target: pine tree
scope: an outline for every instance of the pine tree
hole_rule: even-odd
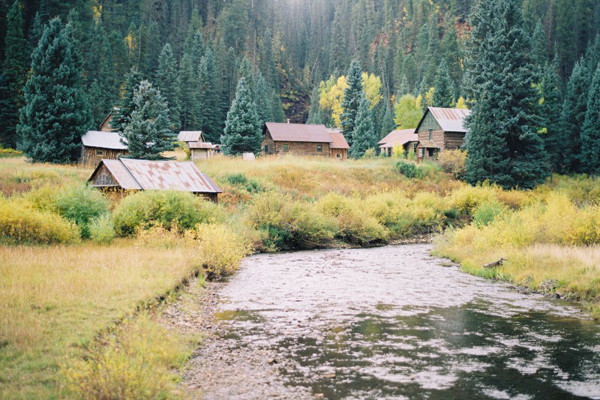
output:
[[[132,110],[130,123],[126,126],[123,132],[123,136],[128,146],[131,158],[154,160],[163,159],[162,153],[173,149],[173,142],[176,138],[170,128],[169,110],[166,102],[158,89],[154,88],[149,81],[143,80],[136,88],[133,95],[134,109]]]
[[[480,16],[492,19],[483,25],[493,28],[482,36],[481,27],[475,28],[473,34],[476,39],[482,38],[482,48],[471,53],[475,55],[471,60],[470,73],[476,83],[472,88],[476,100],[472,115],[468,121],[470,129],[467,145],[468,152],[467,165],[467,180],[473,184],[487,180],[507,188],[531,188],[544,180],[548,173],[545,153],[542,140],[537,131],[538,122],[536,114],[537,93],[533,87],[535,76],[533,65],[529,59],[529,42],[523,28],[520,0],[494,0],[478,2],[479,11],[484,11]]]
[[[12,5],[7,16],[7,29],[5,37],[5,56],[3,68],[3,74],[9,97],[0,115],[0,121],[2,125],[2,145],[13,148],[17,145],[17,125],[19,121],[19,110],[22,106],[24,101],[23,96],[23,87],[27,79],[27,75],[29,66],[29,56],[27,52],[28,43],[24,34],[22,10],[20,1],[16,0]]]
[[[166,101],[168,106],[171,123],[170,127],[173,132],[177,132],[179,130],[181,121],[180,112],[180,92],[178,82],[178,74],[177,67],[172,48],[168,42],[162,49],[159,59],[159,63],[156,80],[156,85],[159,90]]]
[[[271,103],[272,101],[272,90],[266,86],[267,84],[263,76],[259,71],[257,74],[255,81],[255,96],[258,116],[259,118],[260,126],[263,126],[265,122],[273,122],[273,108]]]
[[[276,90],[272,90],[272,102],[271,107],[272,105],[273,122],[279,122],[281,123],[286,122],[287,117],[286,116],[281,99],[279,95]]]
[[[206,50],[201,62],[199,72],[199,89],[198,96],[201,113],[199,120],[201,123],[201,128],[209,142],[215,143],[219,140],[221,131],[220,128],[218,100],[218,89],[215,84],[215,77],[216,73],[215,68],[215,63],[213,53],[209,46]]]
[[[581,135],[582,159],[582,166],[585,171],[593,175],[600,175],[600,65],[596,70],[589,93],[586,113]]]
[[[30,48],[32,51],[37,47],[39,40],[40,40],[44,30],[44,24],[41,17],[40,12],[37,12],[35,16],[31,27],[28,33],[28,40]]]
[[[256,84],[254,77],[253,68],[249,60],[245,56],[241,61],[239,66],[238,75],[238,80],[244,78],[250,90],[253,97],[255,97],[254,91]]]
[[[352,132],[352,144],[350,150],[351,157],[356,158],[362,158],[367,150],[375,148],[377,140],[372,114],[370,108],[369,102],[363,94],[361,96],[354,129]]]
[[[25,104],[21,111],[18,129],[20,140],[19,146],[29,158],[37,162],[49,162],[64,163],[76,161],[80,154],[81,136],[90,126],[90,112],[86,97],[82,87],[82,60],[71,35],[69,24],[64,28],[59,19],[53,19],[46,28],[38,46],[33,54],[32,73],[24,88]]]
[[[134,66],[126,76],[121,100],[119,103],[118,111],[113,119],[112,130],[119,132],[123,132],[125,128],[131,121],[131,114],[135,106],[134,99],[134,93],[142,79],[141,73]]]
[[[361,74],[362,74],[361,68],[359,62],[355,58],[352,62],[348,71],[347,78],[347,82],[348,86],[345,91],[342,106],[343,112],[341,116],[341,122],[342,132],[349,140],[350,147],[352,144],[352,132],[354,131],[355,123],[361,99],[363,95],[362,80]]]
[[[532,53],[532,58],[534,62],[538,65],[543,66],[548,62],[547,43],[546,35],[542,24],[540,20],[538,20],[535,27],[532,37],[532,42],[533,46]]]
[[[455,91],[450,77],[448,71],[447,66],[445,61],[442,61],[437,71],[434,85],[435,89],[433,97],[433,105],[436,107],[442,107],[449,108],[453,107],[455,103],[454,94]]]
[[[236,92],[236,96],[228,113],[226,122],[226,126],[221,141],[224,147],[223,152],[227,155],[232,155],[241,154],[247,152],[257,153],[260,151],[262,138],[256,107],[247,84],[245,78],[240,78]]]
[[[561,172],[565,170],[565,159],[563,138],[561,113],[563,100],[560,88],[560,79],[556,72],[558,68],[557,63],[546,65],[543,71],[540,86],[541,90],[540,111],[540,115],[542,119],[544,135],[543,136],[551,172]]]
[[[379,137],[380,140],[396,129],[396,126],[394,122],[394,116],[388,101],[385,101],[385,110],[383,115],[381,127],[381,131]]]
[[[197,121],[197,115],[196,111],[198,108],[197,89],[197,82],[191,57],[187,54],[184,54],[181,61],[178,80],[180,91],[180,97],[181,111],[180,115],[181,119],[181,129],[184,131],[200,129],[199,121]]]
[[[306,124],[324,124],[323,118],[323,114],[319,102],[320,97],[318,85],[313,88],[310,100],[310,107],[307,121]]]
[[[582,124],[585,119],[591,75],[584,61],[580,60],[575,66],[568,83],[562,114],[562,130],[561,141],[564,147],[563,159],[565,164],[564,169],[560,172],[569,173],[582,173],[584,169],[581,163],[581,132]]]

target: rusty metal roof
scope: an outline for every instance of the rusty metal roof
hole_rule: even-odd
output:
[[[120,141],[122,137],[118,132],[96,131],[89,131],[81,137],[83,146],[88,147],[108,149],[117,150],[127,150],[128,146]]]
[[[333,149],[349,149],[350,147],[341,131],[337,130],[330,130],[329,132],[331,139],[330,148]]]
[[[155,161],[128,159],[123,158],[118,160],[102,160],[100,164],[90,179],[91,181],[103,164],[107,167],[111,174],[123,189],[130,190],[164,190],[183,191],[195,193],[221,193],[222,191],[219,186],[199,170],[193,162]]]
[[[183,142],[203,142],[204,140],[204,135],[202,131],[181,131],[178,135],[178,141]]]
[[[459,132],[466,133],[467,131],[464,125],[465,118],[471,114],[471,111],[467,109],[446,108],[428,107],[428,110],[423,117],[416,130],[418,131],[418,129],[429,111],[438,123],[443,131],[450,132]]]
[[[332,139],[327,129],[324,125],[297,124],[285,123],[275,123],[269,122],[265,124],[265,126],[274,141],[297,142],[322,143],[331,143]]]
[[[416,134],[414,129],[405,129],[401,130],[394,130],[380,141],[378,145],[383,148],[392,148],[395,146],[402,146],[407,143],[412,142],[418,142],[418,134]]]

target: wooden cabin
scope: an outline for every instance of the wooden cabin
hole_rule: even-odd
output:
[[[82,136],[82,151],[80,159],[81,164],[88,166],[98,165],[102,159],[117,159],[123,156],[127,156],[129,153],[127,145],[123,143],[121,135],[117,132],[105,131],[89,131]]]
[[[206,198],[214,202],[218,202],[218,196],[222,191],[219,186],[206,175],[201,172],[193,162],[159,161],[138,160],[122,158],[118,160],[102,159],[89,180],[92,186],[100,189],[126,192],[144,190],[167,190],[189,192]]]
[[[416,153],[416,149],[419,141],[418,136],[413,129],[405,129],[401,130],[394,130],[385,137],[378,143],[381,153],[388,157],[393,157],[394,148],[402,148],[406,156],[411,149]]]
[[[178,135],[178,141],[186,143],[188,146],[192,143],[198,143],[205,142],[205,137],[202,131],[181,131]]]
[[[417,160],[422,160],[435,159],[438,153],[447,150],[458,149],[464,144],[467,131],[464,125],[465,118],[472,112],[466,109],[428,107],[428,108],[415,130],[418,136],[419,142],[417,146]]]
[[[262,144],[263,155],[282,155],[291,154],[301,156],[309,156],[330,157],[342,159],[347,158],[348,145],[342,134],[338,132],[331,133],[324,125],[296,124],[288,123],[273,123],[269,122],[265,124],[263,131],[264,137]]]
[[[203,160],[207,160],[215,154],[214,146],[210,143],[204,142],[189,142],[190,155],[190,159],[193,161]]]

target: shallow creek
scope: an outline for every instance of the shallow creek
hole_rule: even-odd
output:
[[[600,324],[589,320],[570,304],[533,294],[521,294],[507,285],[470,276],[444,261],[430,256],[431,246],[419,244],[368,249],[330,250],[253,256],[244,261],[239,273],[219,289],[214,333],[202,343],[184,377],[184,384],[201,391],[206,399],[308,398],[345,399],[375,399],[386,398],[447,399],[451,398],[530,399],[600,398]]]

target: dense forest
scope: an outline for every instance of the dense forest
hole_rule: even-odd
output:
[[[35,73],[36,56],[42,70],[52,63],[52,56],[38,54],[47,30],[55,30],[50,40],[59,40],[61,28],[50,23],[57,18],[67,29],[64,52],[72,58],[72,77],[65,78],[64,85],[83,89],[81,112],[90,114],[71,121],[74,127],[98,127],[114,106],[134,104],[132,88],[145,79],[161,92],[170,112],[170,130],[202,129],[210,141],[219,142],[241,77],[254,101],[259,121],[319,122],[344,128],[341,120],[343,95],[349,84],[352,59],[357,62],[377,138],[395,127],[413,127],[423,108],[429,105],[466,107],[476,99],[474,79],[469,79],[469,70],[476,62],[471,50],[477,43],[476,31],[486,23],[477,12],[476,0],[165,0],[71,0],[1,0],[0,5],[0,53],[3,57],[0,79],[2,130],[0,140],[5,147],[15,147],[18,142],[17,126],[21,114],[36,115],[25,97],[41,96],[33,88],[26,90],[25,84]],[[600,28],[600,2],[593,0],[516,0],[520,15],[517,23],[525,36],[525,51],[535,70],[535,84],[542,93],[552,84],[554,92],[540,94],[540,100],[551,95],[562,109],[546,110],[547,115],[554,114],[556,126],[582,125],[589,90],[600,50],[600,40],[595,40]],[[564,101],[576,115],[561,115]],[[47,42],[44,48],[50,52],[55,44]],[[60,109],[44,109],[46,113],[58,113]],[[125,121],[128,116],[119,115],[119,121]]]

